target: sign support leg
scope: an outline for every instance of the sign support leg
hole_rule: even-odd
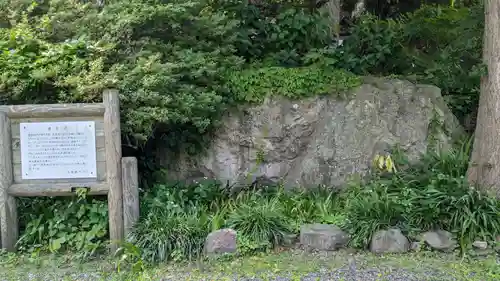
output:
[[[17,240],[19,235],[16,198],[8,193],[8,191],[13,182],[13,168],[12,159],[11,136],[10,120],[5,113],[0,113],[0,224],[1,244],[1,248],[8,251],[14,251]]]
[[[110,250],[113,255],[118,248],[119,244],[124,238],[123,199],[122,176],[121,157],[122,159],[120,122],[119,99],[118,91],[114,90],[105,90],[103,97],[103,102],[105,107],[104,120],[105,150],[106,148],[106,176],[109,187],[108,200],[109,228],[111,244]]]

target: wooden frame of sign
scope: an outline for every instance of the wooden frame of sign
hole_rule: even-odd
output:
[[[102,103],[76,104],[14,105],[0,106],[0,223],[1,247],[6,250],[13,251],[18,238],[18,217],[15,197],[26,196],[70,196],[75,194],[75,188],[87,188],[90,195],[108,195],[109,221],[109,229],[112,251],[117,250],[117,243],[123,240],[125,233],[138,218],[138,185],[137,160],[132,157],[122,158],[119,101],[119,96],[117,90],[104,90]]]

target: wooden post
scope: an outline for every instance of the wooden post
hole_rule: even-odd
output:
[[[138,165],[136,157],[123,157],[122,160],[122,174],[123,196],[124,224],[125,236],[126,238],[132,228],[139,219],[139,190],[138,169]]]
[[[105,107],[104,120],[104,128],[106,157],[106,168],[107,182],[109,186],[108,200],[109,218],[109,227],[111,243],[110,248],[112,255],[117,250],[118,244],[124,239],[123,200],[121,157],[122,159],[121,140],[120,122],[119,99],[118,91],[114,90],[105,90],[103,96],[103,102]]]
[[[14,251],[18,236],[18,222],[16,201],[15,197],[9,195],[8,190],[13,182],[13,169],[11,143],[11,134],[10,121],[6,113],[0,113],[0,225],[1,243],[2,249],[9,251]]]

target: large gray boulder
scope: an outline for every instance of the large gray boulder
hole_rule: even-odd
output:
[[[181,180],[206,177],[221,180],[233,186],[246,186],[260,181],[266,183],[282,180],[286,186],[341,186],[353,175],[365,175],[369,170],[375,154],[383,153],[398,143],[412,160],[427,149],[430,139],[443,146],[450,144],[450,134],[461,134],[460,125],[445,103],[437,87],[425,85],[417,85],[406,81],[377,78],[365,78],[364,84],[351,92],[348,99],[340,99],[335,96],[325,96],[309,98],[301,100],[292,100],[282,97],[272,96],[260,105],[243,107],[226,113],[221,127],[216,133],[212,143],[206,152],[198,157],[189,157],[185,155],[173,158],[160,148],[157,153],[160,162],[168,168],[170,177]]]

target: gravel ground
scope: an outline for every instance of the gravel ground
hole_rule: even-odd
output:
[[[208,264],[197,264],[193,266],[170,265],[149,270],[140,277],[127,277],[111,273],[103,274],[103,269],[98,267],[105,262],[99,262],[95,264],[75,270],[70,266],[66,266],[66,270],[62,271],[60,267],[43,266],[36,269],[31,269],[17,266],[9,269],[0,267],[0,281],[26,281],[30,280],[57,281],[72,280],[79,281],[110,280],[155,281],[212,281],[216,280],[261,281],[328,281],[332,280],[353,281],[425,281],[440,280],[444,281],[461,280],[475,280],[479,281],[500,280],[498,275],[486,275],[483,265],[463,263],[453,256],[431,255],[414,256],[410,255],[379,257],[367,254],[353,255],[342,253],[327,254],[289,253],[273,255],[227,261],[215,261]]]
[[[333,271],[327,270],[322,270],[317,272],[305,273],[299,277],[297,274],[288,274],[262,273],[257,276],[229,276],[222,273],[217,275],[195,277],[191,276],[187,273],[172,277],[161,277],[150,280],[167,281],[181,281],[188,280],[211,281],[216,280],[249,281],[294,281],[298,280],[305,281],[379,281],[421,281],[440,280],[444,281],[461,280],[468,280],[464,278],[459,279],[451,276],[447,273],[437,272],[433,271],[417,273],[402,269],[394,269],[390,271],[377,269],[358,269],[342,268]],[[51,276],[51,274],[29,274],[24,278],[19,276],[15,279],[2,279],[2,281],[20,280],[47,281],[72,280],[79,281],[110,280],[122,279],[118,277],[112,277],[104,278],[98,274],[90,274],[80,273],[78,274],[72,274],[68,276]]]

